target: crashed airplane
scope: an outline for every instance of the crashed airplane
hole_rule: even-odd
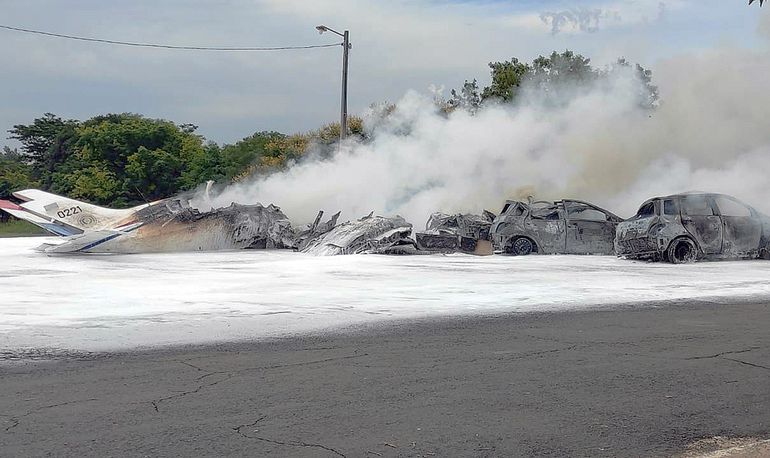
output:
[[[14,193],[15,197],[25,202],[18,205],[8,201],[0,201],[0,208],[13,216],[30,222],[58,236],[63,237],[63,243],[41,245],[38,250],[47,253],[135,253],[185,251],[205,251],[248,248],[292,248],[294,243],[294,230],[288,218],[274,205],[241,205],[237,204],[204,212],[192,208],[184,198],[171,198],[123,210],[105,208],[37,190],[25,190]]]
[[[617,255],[629,258],[684,263],[702,259],[757,258],[770,259],[770,218],[731,196],[709,193],[687,193],[649,199],[641,205],[636,215],[620,224],[617,229],[616,242]]]
[[[0,208],[13,216],[28,221],[62,238],[62,243],[45,243],[36,249],[49,254],[78,253],[135,253],[227,250],[234,249],[291,249],[317,255],[372,253],[403,254],[416,252],[416,243],[411,238],[412,226],[401,217],[390,218],[370,215],[356,221],[337,224],[340,213],[335,214],[326,223],[321,223],[322,211],[313,223],[298,229],[294,228],[286,215],[276,206],[230,204],[231,206],[202,211],[192,207],[184,195],[121,210],[105,208],[38,190],[24,190],[13,195],[24,202],[18,205],[8,201],[0,201]]]

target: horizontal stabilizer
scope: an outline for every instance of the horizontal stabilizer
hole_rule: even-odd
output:
[[[41,217],[50,219],[84,231],[97,231],[105,229],[111,229],[129,222],[136,211],[149,205],[148,204],[128,209],[114,209],[106,208],[35,189],[29,189],[13,193],[16,198],[26,201],[19,206]]]
[[[1,200],[0,198],[0,209],[7,210],[23,210],[22,207],[21,207],[14,203],[6,200]]]
[[[55,235],[64,237],[76,235],[82,233],[82,230],[55,221],[49,218],[42,217],[28,211],[20,206],[8,201],[0,200],[0,209],[17,218],[33,224]]]

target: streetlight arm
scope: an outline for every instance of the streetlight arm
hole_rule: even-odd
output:
[[[320,26],[316,26],[316,29],[321,33],[328,31],[336,34],[341,37],[344,37],[344,34],[337,31],[328,27],[323,25],[318,25]]]

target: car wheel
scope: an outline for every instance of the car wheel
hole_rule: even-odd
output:
[[[762,248],[759,252],[759,259],[768,260],[770,260],[770,249],[766,248]]]
[[[511,254],[518,256],[523,256],[531,254],[534,250],[534,246],[532,242],[528,239],[524,237],[520,237],[515,239],[511,247]]]
[[[671,243],[666,253],[668,261],[675,264],[680,264],[694,262],[698,256],[698,249],[695,243],[690,238],[680,238]]]

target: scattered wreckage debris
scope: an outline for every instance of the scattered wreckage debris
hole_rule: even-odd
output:
[[[294,247],[297,251],[303,251],[309,244],[330,231],[335,228],[341,212],[338,212],[331,217],[326,223],[320,223],[324,213],[322,209],[317,215],[313,223],[307,225],[296,232]]]
[[[305,242],[301,252],[316,255],[332,255],[370,253],[385,254],[414,254],[417,250],[415,241],[411,239],[412,225],[399,216],[391,217],[373,216],[373,213],[359,220],[345,222],[318,236]]]
[[[0,210],[30,222],[62,238],[62,243],[45,243],[37,249],[46,253],[128,253],[202,251],[238,249],[290,249],[316,255],[372,253],[395,254],[465,253],[490,254],[494,251],[515,255],[540,254],[596,254],[681,263],[704,259],[755,258],[770,259],[770,218],[731,196],[711,193],[688,193],[650,199],[643,203],[636,215],[625,221],[608,211],[587,202],[566,199],[554,202],[508,200],[498,216],[484,210],[483,215],[434,213],[428,220],[425,230],[412,237],[412,225],[400,217],[367,216],[358,220],[338,224],[339,212],[322,222],[324,211],[319,212],[314,223],[295,229],[286,215],[275,205],[232,205],[203,211],[193,207],[184,195],[121,210],[101,207],[37,190],[24,190],[13,194],[23,202],[19,204],[0,200]]]
[[[704,259],[757,258],[770,259],[770,218],[735,198],[727,195],[710,193],[686,193],[649,199],[643,203],[636,215],[617,226],[616,243],[617,254],[626,258],[683,263]]]
[[[485,210],[482,215],[464,214],[451,215],[440,213],[433,213],[429,218],[426,224],[426,230],[415,234],[418,249],[422,251],[442,253],[453,253],[457,251],[480,255],[492,255],[493,251],[490,239],[490,229],[495,216],[492,212]]]
[[[495,250],[503,253],[522,256],[533,253],[546,254],[588,254],[609,255],[614,254],[615,229],[623,219],[608,211],[592,204],[576,200],[562,200],[554,202],[532,201],[526,202],[507,200],[499,216],[493,221],[490,233]]]
[[[0,201],[0,209],[39,226],[63,238],[63,242],[42,244],[37,250],[47,253],[131,253],[228,250],[233,249],[290,249],[320,255],[367,253],[403,254],[416,252],[416,243],[411,238],[412,226],[400,217],[389,218],[370,215],[359,220],[338,225],[339,211],[323,224],[321,211],[313,223],[298,230],[294,229],[288,217],[275,205],[242,205],[234,203],[227,207],[201,211],[192,207],[184,195],[122,210],[104,208],[37,190],[26,190],[13,194],[25,202],[19,205],[6,201]]]
[[[204,251],[250,248],[292,248],[294,243],[294,230],[288,218],[274,205],[234,205],[203,212],[191,207],[184,197],[171,198],[123,210],[108,209],[37,190],[25,190],[13,194],[25,202],[19,205],[4,201],[1,208],[18,217],[26,220],[64,238],[62,243],[41,245],[38,250],[47,253],[128,253]]]

